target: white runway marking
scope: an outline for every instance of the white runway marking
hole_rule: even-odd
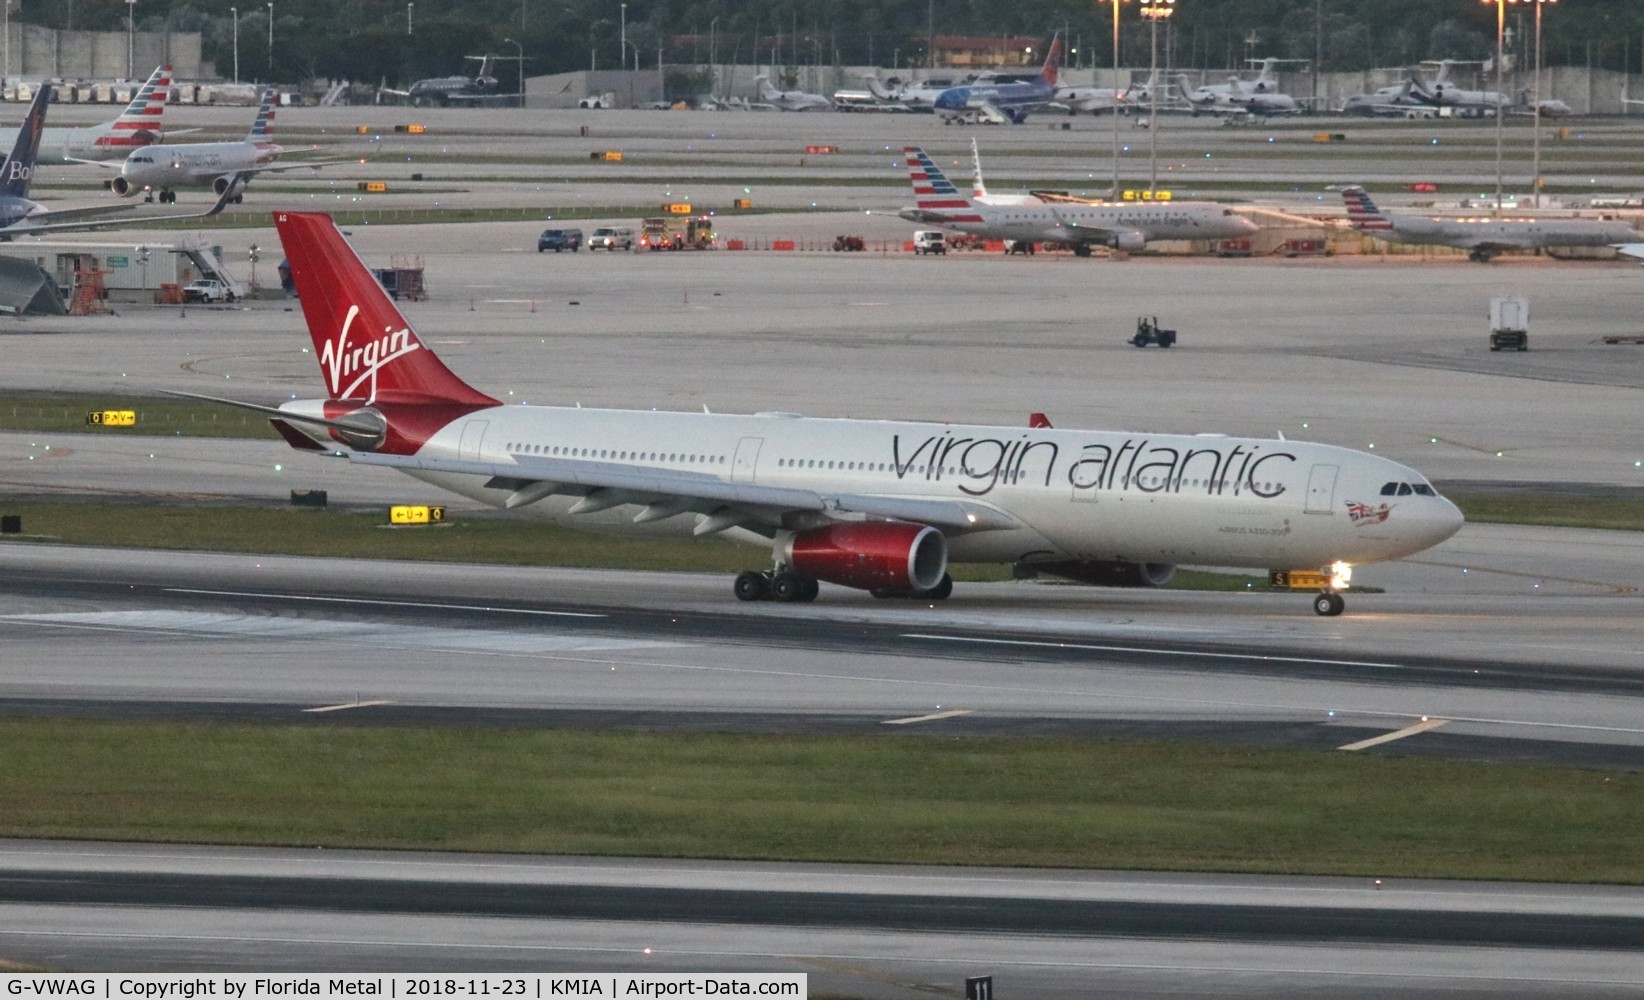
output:
[[[1206,658],[1228,660],[1247,660],[1265,662],[1317,664],[1337,666],[1355,666],[1394,669],[1405,669],[1404,665],[1395,663],[1284,656],[1228,652],[1190,651],[1078,643],[1004,639],[913,633],[905,633],[900,637],[933,641],[1038,648],[1061,649]]]
[[[395,704],[389,700],[367,700],[303,709],[303,713],[326,713],[345,710]]]
[[[881,724],[892,725],[905,725],[957,717],[971,714],[971,710],[955,710],[943,711],[917,716],[886,720]]]
[[[1438,718],[1424,718],[1420,722],[1396,731],[1342,746],[1337,749],[1348,751],[1357,751],[1401,739],[1438,728],[1446,724],[1450,720]]]
[[[520,654],[592,652],[687,647],[687,643],[549,632],[536,629],[499,630],[447,628],[354,621],[180,611],[144,611],[47,613],[6,616],[4,620],[55,626],[100,628],[179,635],[286,640],[323,640],[394,648]]]
[[[558,611],[531,609],[501,608],[491,606],[356,598],[331,597],[295,594],[208,590],[181,588],[167,588],[166,592],[210,596],[246,597],[323,603],[434,609],[444,610],[486,611],[495,613],[559,617],[601,619],[609,616],[599,613]]]

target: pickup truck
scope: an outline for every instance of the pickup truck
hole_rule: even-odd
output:
[[[189,303],[222,303],[235,301],[236,297],[234,290],[218,279],[198,279],[185,286],[183,290],[184,302]]]

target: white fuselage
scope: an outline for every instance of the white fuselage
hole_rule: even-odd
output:
[[[157,188],[168,189],[185,186],[209,186],[218,178],[269,164],[279,157],[280,148],[271,141],[259,142],[240,141],[182,144],[146,147],[130,154],[122,166],[120,174],[132,189]]]
[[[1388,217],[1393,228],[1391,233],[1371,231],[1371,235],[1406,243],[1453,246],[1464,249],[1528,249],[1576,246],[1603,246],[1637,241],[1639,233],[1625,222],[1594,219],[1535,218],[1531,219],[1501,219],[1489,218],[1467,219],[1399,215]]]
[[[130,131],[115,131],[110,124],[82,127],[43,128],[36,163],[69,162],[76,160],[108,161],[127,157],[135,148],[144,148],[159,141],[159,133],[147,134]],[[0,129],[0,148],[10,148],[17,139],[17,128]],[[121,144],[110,144],[117,138]]]
[[[984,530],[947,530],[951,558],[962,561],[1108,560],[1279,568],[1324,567],[1334,562],[1365,563],[1402,557],[1446,539],[1461,525],[1461,514],[1414,470],[1377,456],[1323,444],[1223,437],[806,418],[790,415],[721,415],[507,405],[479,410],[439,428],[417,451],[417,459],[483,462],[517,469],[520,480],[571,482],[578,467],[692,474],[720,482],[804,489],[825,497],[849,494],[964,502],[999,512]],[[635,513],[653,500],[645,489],[629,491],[623,506],[603,502],[596,513],[569,513],[580,497],[570,484],[527,508],[571,526],[621,532],[693,531],[706,511],[683,508],[675,515],[635,524]],[[406,470],[421,480],[498,507],[519,487],[502,475]],[[284,404],[286,411],[318,415],[323,403],[306,401]]]
[[[1033,241],[1106,242],[1101,233],[1135,234],[1140,240],[1215,240],[1251,236],[1259,227],[1218,203],[1185,201],[1147,204],[1101,204],[1049,203],[990,206],[979,205],[945,214],[906,208],[901,217],[995,239],[1011,239]]]

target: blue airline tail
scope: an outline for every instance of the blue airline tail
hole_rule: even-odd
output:
[[[20,129],[14,146],[0,170],[0,196],[27,199],[43,131],[46,109],[52,98],[52,85],[48,82],[42,82]]]

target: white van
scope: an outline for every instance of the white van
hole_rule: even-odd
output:
[[[923,230],[914,232],[914,253],[919,254],[946,254],[945,232],[937,230]]]
[[[599,249],[616,250],[616,249],[631,250],[635,242],[634,232],[631,228],[615,227],[602,227],[594,230],[588,242],[588,247],[591,251]]]

